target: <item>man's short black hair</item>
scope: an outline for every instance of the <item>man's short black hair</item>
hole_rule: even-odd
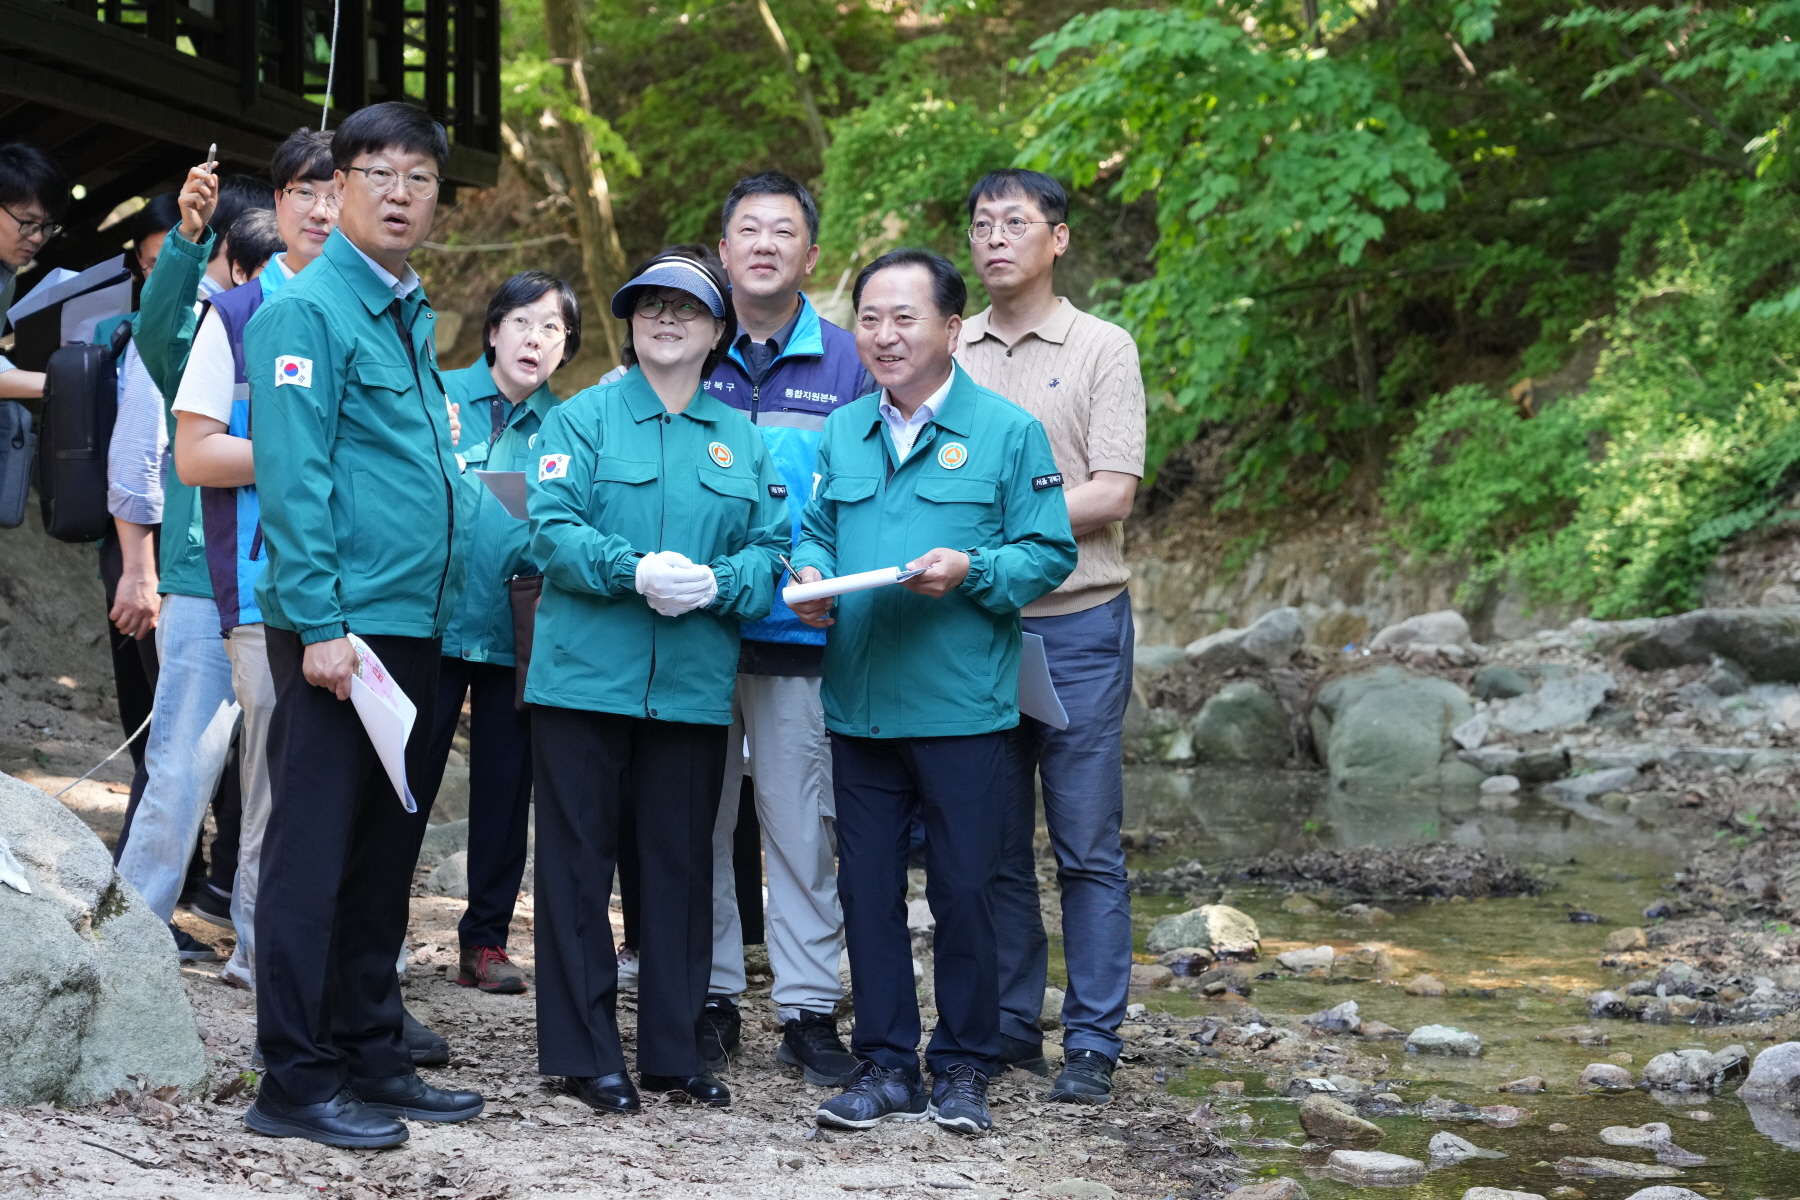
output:
[[[514,310],[534,303],[552,290],[558,291],[561,315],[566,332],[560,364],[568,364],[579,350],[581,338],[581,313],[577,297],[569,282],[542,270],[528,270],[511,276],[496,290],[487,307],[483,330],[483,345],[486,362],[491,367],[496,359],[492,338],[501,322]]]
[[[0,145],[0,205],[19,207],[34,201],[41,206],[50,220],[55,221],[65,212],[70,198],[70,187],[67,179],[55,163],[39,149],[26,143],[12,142]]]
[[[335,169],[344,170],[360,155],[379,152],[389,147],[398,147],[410,153],[428,155],[435,159],[439,174],[445,169],[450,153],[445,129],[420,107],[399,101],[388,101],[367,106],[350,114],[332,135],[331,151]]]
[[[867,265],[855,279],[852,297],[852,314],[860,308],[860,299],[866,285],[873,276],[885,269],[908,266],[924,266],[931,275],[934,302],[941,316],[962,316],[967,300],[967,286],[961,274],[950,260],[930,250],[921,248],[901,248],[883,255]]]
[[[244,174],[234,174],[223,179],[220,184],[217,204],[209,224],[216,236],[209,258],[209,262],[218,258],[225,248],[229,232],[245,213],[255,209],[274,209],[273,190],[266,178]]]
[[[167,192],[151,197],[144,206],[124,221],[122,231],[132,243],[135,249],[141,249],[147,238],[159,234],[166,234],[182,220],[176,192]]]
[[[971,219],[980,200],[1019,197],[1032,201],[1048,221],[1058,225],[1066,221],[1069,207],[1068,195],[1061,184],[1052,176],[1032,170],[1009,168],[990,172],[978,181],[968,196],[967,206]]]
[[[728,238],[731,220],[739,204],[747,198],[758,195],[777,195],[791,197],[799,204],[808,228],[808,245],[817,244],[820,221],[817,205],[810,193],[800,182],[781,172],[767,171],[740,180],[732,187],[725,200],[722,212],[721,238]]]
[[[275,213],[270,209],[254,208],[246,211],[229,227],[228,261],[247,278],[254,276],[275,255],[286,249]]]
[[[271,162],[270,176],[276,191],[310,181],[330,181],[333,177],[335,166],[332,154],[332,134],[303,127],[291,134],[276,148]]]
[[[737,336],[738,329],[728,276],[719,258],[708,247],[697,244],[671,245],[637,265],[628,278],[635,279],[657,262],[671,258],[682,258],[696,263],[710,275],[723,301],[723,333],[702,364],[702,377],[709,376],[728,353]],[[625,319],[625,329],[621,354],[622,364],[628,368],[635,366],[638,360],[633,339],[633,316]]]

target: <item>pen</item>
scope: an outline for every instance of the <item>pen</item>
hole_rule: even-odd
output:
[[[797,580],[797,575],[790,561],[786,555],[778,553],[777,557],[786,570],[787,574]]]

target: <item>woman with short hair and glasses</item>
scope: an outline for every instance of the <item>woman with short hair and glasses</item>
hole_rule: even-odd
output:
[[[697,1103],[726,1106],[731,1094],[705,1067],[697,1034],[712,958],[712,834],[722,786],[742,624],[767,616],[789,530],[785,486],[754,425],[701,386],[736,334],[727,278],[716,257],[700,246],[677,246],[646,261],[611,299],[612,314],[627,323],[623,376],[572,397],[545,422],[527,478],[533,553],[545,573],[525,697],[531,705],[537,809],[536,929],[539,1071],[564,1078],[575,1096],[602,1112],[637,1112],[640,1098],[626,1067],[616,1022],[617,966],[608,907],[625,817],[633,821],[642,916],[636,1045],[641,1087]]]
[[[427,772],[414,783],[417,799],[429,805],[438,793],[465,699],[470,703],[467,904],[459,924],[460,964],[458,985],[512,995],[527,991],[524,974],[507,956],[508,933],[525,868],[531,782],[531,718],[518,704],[510,580],[539,574],[529,552],[527,522],[511,515],[475,472],[519,472],[535,462],[532,449],[544,422],[560,400],[549,388],[549,378],[578,353],[582,313],[570,284],[541,270],[517,273],[501,285],[488,304],[482,332],[483,359],[442,376],[449,399],[458,406],[465,447],[457,527],[463,542],[468,581],[444,637]]]

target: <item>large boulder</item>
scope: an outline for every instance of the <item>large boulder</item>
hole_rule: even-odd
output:
[[[1245,629],[1226,629],[1189,643],[1184,651],[1189,662],[1203,670],[1218,672],[1255,665],[1278,666],[1286,663],[1304,646],[1305,634],[1298,608],[1284,607],[1267,612]]]
[[[1256,956],[1260,941],[1260,933],[1254,920],[1240,910],[1224,905],[1208,905],[1163,919],[1153,927],[1146,939],[1146,951],[1152,954],[1160,954],[1180,948],[1193,947],[1209,950],[1218,958],[1252,958]]]
[[[1448,782],[1445,767],[1474,776],[1470,786],[1480,783],[1481,775],[1453,758],[1458,749],[1450,733],[1474,714],[1468,696],[1455,685],[1441,678],[1414,675],[1392,665],[1332,680],[1320,690],[1310,719],[1316,743],[1335,784],[1386,786],[1440,786]]]
[[[1652,1058],[1645,1066],[1643,1083],[1652,1088],[1675,1090],[1716,1090],[1727,1078],[1745,1071],[1749,1059],[1743,1045],[1731,1045],[1716,1053],[1694,1048],[1662,1053]]]
[[[1288,717],[1280,702],[1261,686],[1248,680],[1230,683],[1206,701],[1191,727],[1192,746],[1197,759],[1205,763],[1275,766],[1285,763],[1291,753],[1292,743]]]
[[[1782,1104],[1800,1107],[1800,1042],[1785,1042],[1765,1048],[1758,1053],[1739,1092],[1741,1098],[1766,1104]]]
[[[166,927],[115,870],[105,846],[73,813],[41,791],[0,772],[0,841],[9,846],[29,893],[0,884],[0,928],[7,931],[7,951],[0,963],[0,1105],[19,1106],[47,1102],[70,1106],[93,1103],[139,1081],[153,1088],[172,1085],[193,1094],[207,1083],[207,1061],[179,975],[177,951]]]
[[[1546,677],[1535,691],[1494,702],[1489,710],[1490,719],[1495,728],[1514,733],[1543,732],[1567,728],[1585,723],[1616,685],[1615,679],[1605,672],[1590,671],[1577,674]]]
[[[1715,656],[1741,664],[1756,682],[1800,682],[1800,608],[1772,608],[1699,609],[1673,617],[1619,622],[1577,621],[1570,626],[1572,632],[1592,639],[1594,648],[1603,653],[1617,653],[1628,665],[1644,671],[1710,663]]]
[[[1369,643],[1371,649],[1390,649],[1415,643],[1466,646],[1473,645],[1467,620],[1454,610],[1442,610],[1411,617],[1382,629]]]

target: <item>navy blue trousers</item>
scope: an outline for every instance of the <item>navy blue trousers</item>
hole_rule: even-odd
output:
[[[531,714],[514,709],[515,667],[446,657],[441,661],[430,750],[430,773],[413,785],[420,807],[428,812],[438,793],[466,695],[471,707],[468,872],[468,904],[458,926],[461,947],[505,946],[526,863],[532,781]]]
[[[907,865],[915,814],[924,822],[928,901],[936,921],[934,987],[939,1020],[926,1051],[926,1064],[935,1075],[964,1063],[991,1077],[998,1066],[1000,1018],[994,920],[989,895],[1000,857],[1009,791],[1009,730],[967,737],[886,739],[832,735],[840,898],[843,908],[855,1011],[852,1051],[882,1067],[917,1074],[921,1025],[906,916]]]

